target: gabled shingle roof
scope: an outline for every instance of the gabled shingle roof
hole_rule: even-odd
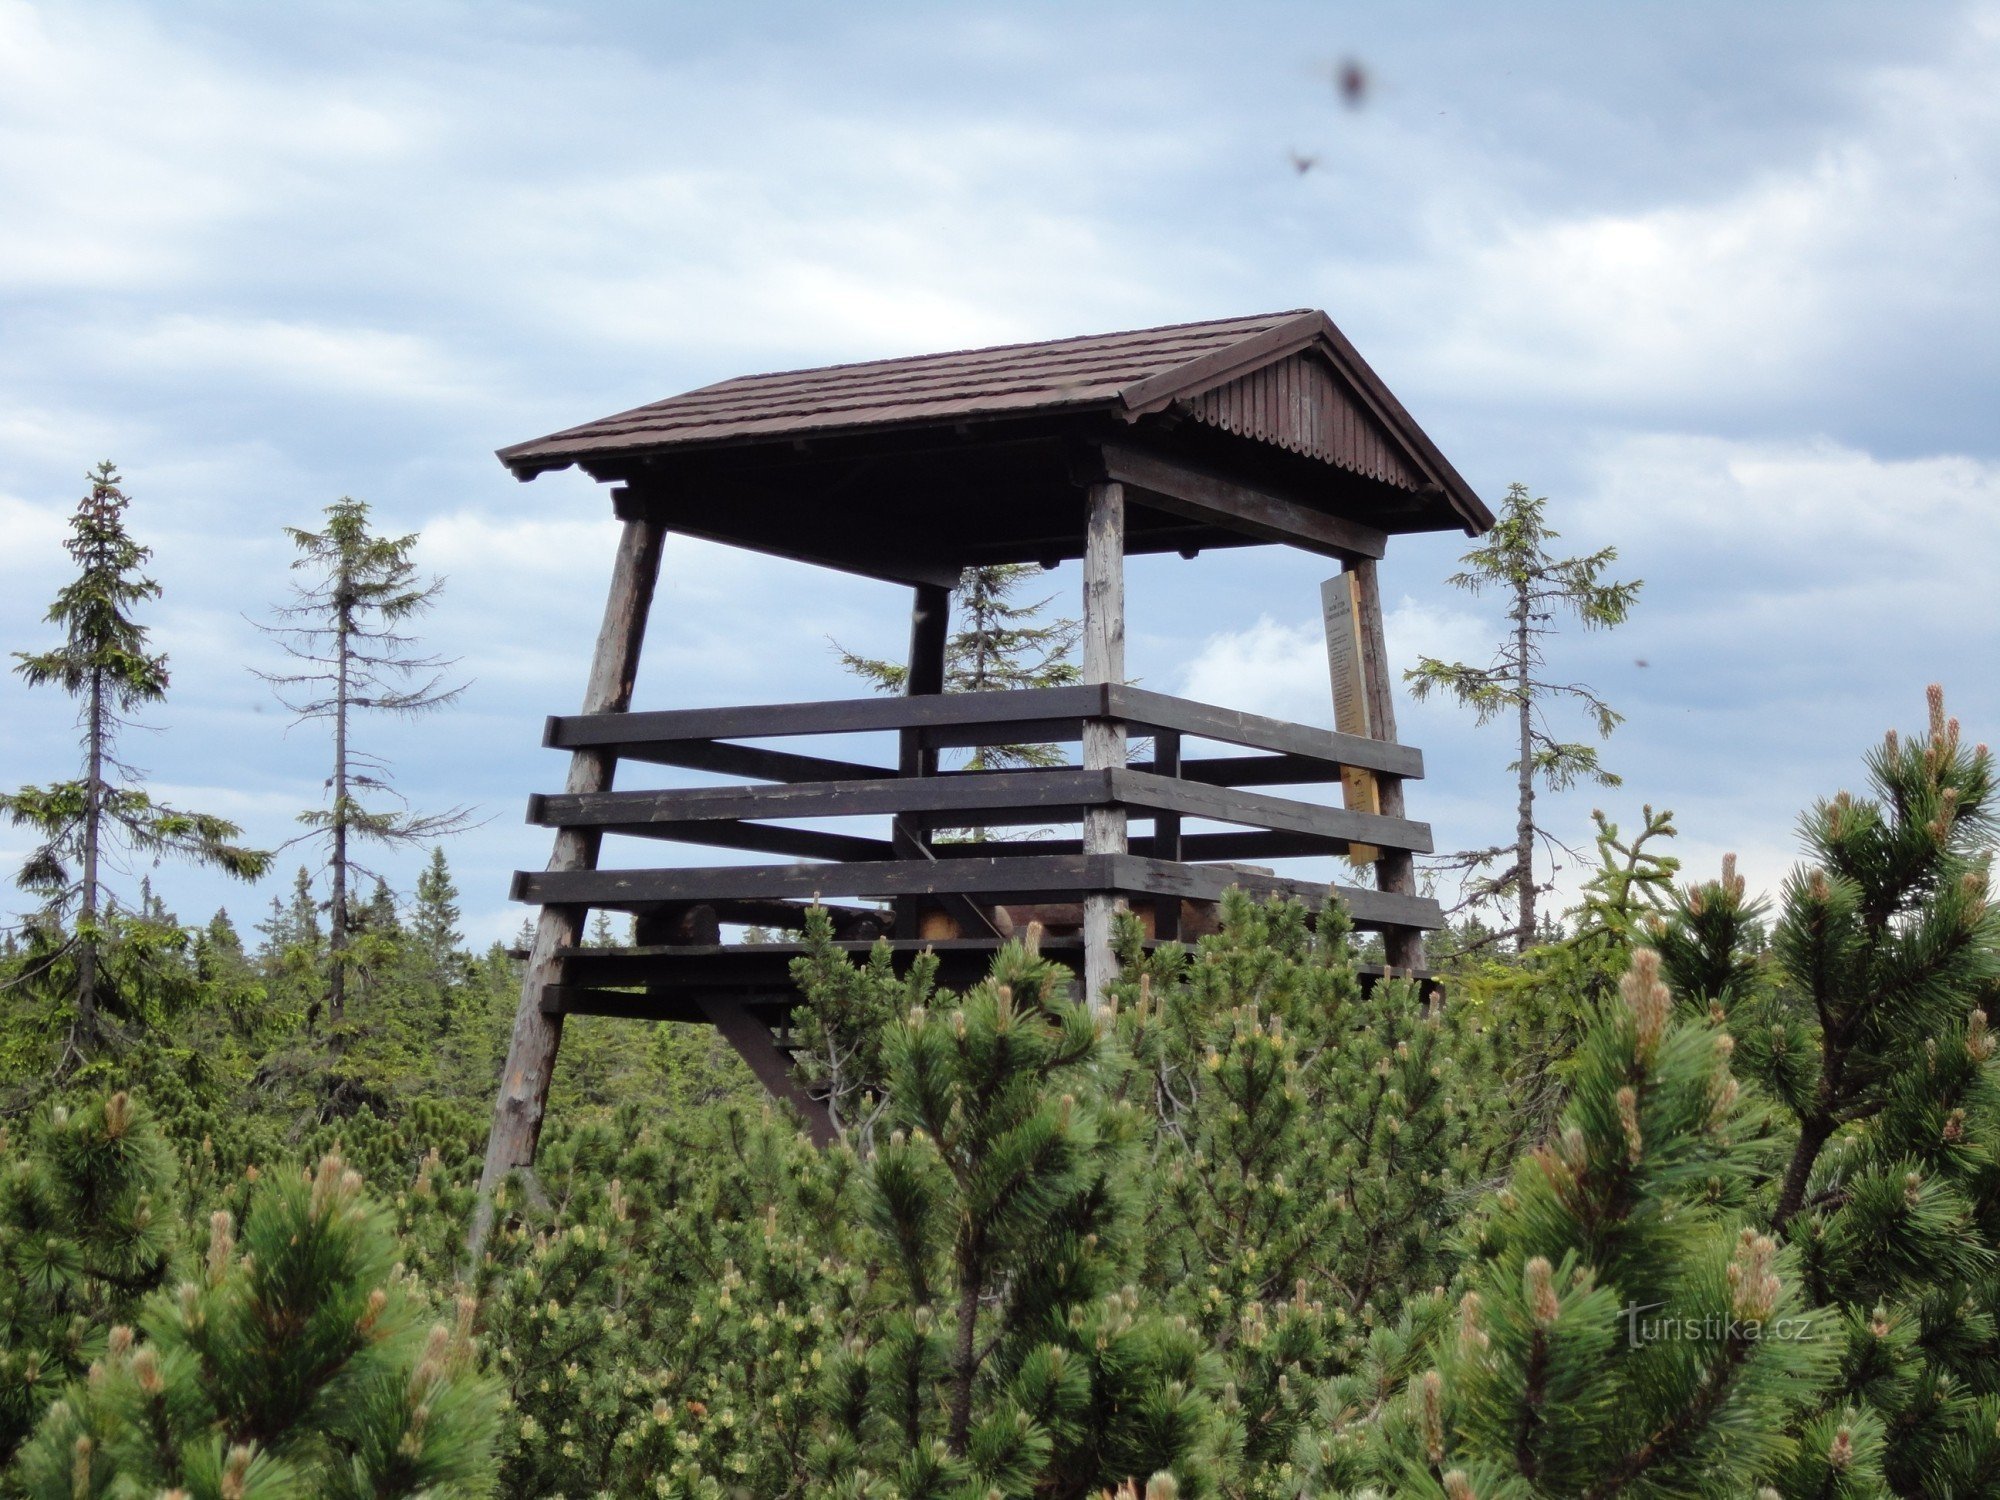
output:
[[[1437,485],[1469,529],[1485,529],[1492,516],[1322,311],[1292,310],[1270,314],[734,378],[500,450],[499,457],[521,478],[576,463],[697,446],[750,444],[847,431],[1101,411],[1134,418],[1207,393],[1310,349],[1317,351],[1382,440],[1409,458],[1402,480],[1406,486]],[[1261,429],[1248,435],[1300,451]]]

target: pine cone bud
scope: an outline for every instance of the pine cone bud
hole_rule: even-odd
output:
[[[238,1445],[229,1448],[219,1486],[220,1500],[243,1500],[248,1491],[248,1474],[254,1455],[254,1450],[248,1446]]]
[[[1458,1345],[1461,1357],[1471,1359],[1482,1353],[1490,1347],[1490,1337],[1481,1326],[1483,1302],[1476,1291],[1468,1291],[1461,1300]]]
[[[1732,1292],[1732,1308],[1737,1317],[1746,1321],[1760,1323],[1771,1315],[1782,1293],[1782,1282],[1773,1269],[1777,1251],[1775,1240],[1746,1228],[1741,1235],[1736,1253],[1726,1272]]]
[[[1989,1030],[1989,1021],[1986,1011],[1976,1008],[1969,1014],[1966,1043],[1968,1053],[1977,1061],[1984,1062],[1993,1056],[1995,1049],[1995,1039]]]
[[[1524,1283],[1530,1315],[1539,1327],[1546,1329],[1552,1327],[1560,1315],[1560,1302],[1553,1283],[1553,1267],[1546,1257],[1536,1256],[1528,1261],[1524,1269]]]
[[[211,1236],[206,1259],[207,1283],[212,1287],[219,1286],[226,1277],[235,1247],[232,1216],[225,1210],[218,1210],[211,1215]]]
[[[1420,1382],[1420,1424],[1427,1455],[1432,1465],[1442,1463],[1444,1455],[1444,1435],[1442,1405],[1443,1380],[1439,1371],[1431,1369],[1422,1376]]]
[[[1643,1144],[1637,1113],[1636,1091],[1629,1086],[1619,1088],[1616,1097],[1616,1106],[1627,1145],[1630,1164],[1637,1165],[1642,1156]]]
[[[1656,949],[1640,948],[1633,952],[1630,968],[1620,983],[1621,994],[1633,1015],[1635,1023],[1635,1054],[1641,1062],[1650,1062],[1666,1027],[1672,1008],[1671,995],[1660,979],[1660,956]]]

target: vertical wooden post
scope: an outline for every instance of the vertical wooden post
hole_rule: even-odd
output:
[[[1154,813],[1154,832],[1150,845],[1151,857],[1177,862],[1183,858],[1181,814],[1161,810]],[[1175,779],[1181,776],[1182,736],[1179,730],[1159,729],[1153,732],[1155,774]],[[1159,896],[1154,902],[1154,937],[1161,941],[1177,940],[1180,935],[1181,897]]]
[[[492,1225],[492,1193],[511,1171],[532,1169],[562,1029],[562,1016],[542,1013],[542,990],[555,979],[557,949],[575,945],[588,912],[585,907],[545,905],[539,913],[495,1109],[467,1251],[476,1262]],[[664,527],[636,513],[628,514],[620,503],[624,520],[603,618],[582,703],[582,713],[625,712],[629,707],[666,533]],[[615,775],[616,755],[605,750],[574,751],[565,790],[576,795],[609,790]],[[600,842],[597,831],[564,829],[557,833],[548,870],[563,871],[595,868]]]
[[[1361,675],[1370,733],[1374,738],[1394,742],[1397,737],[1391,668],[1386,645],[1379,580],[1374,560],[1358,559],[1343,565],[1354,589],[1362,647]],[[1414,896],[1417,892],[1412,855],[1408,851],[1384,850],[1375,865],[1378,890]],[[1395,927],[1384,932],[1387,966],[1407,973],[1423,967],[1423,936],[1420,929]],[[1404,792],[1401,777],[1377,776],[1379,810],[1386,816],[1400,818],[1406,816]]]
[[[1088,490],[1083,585],[1083,681],[1088,684],[1121,683],[1125,676],[1124,576],[1125,509],[1123,485],[1115,482],[1092,483]],[[1091,892],[1084,897],[1084,996],[1093,1009],[1105,1005],[1104,990],[1118,973],[1112,946],[1113,918],[1123,901],[1111,892]],[[1123,769],[1126,757],[1126,729],[1122,722],[1092,719],[1082,725],[1082,756],[1085,769]],[[1087,810],[1083,834],[1084,855],[1127,853],[1127,819],[1125,809],[1100,807]]]
[[[949,631],[950,591],[940,584],[917,584],[914,589],[905,691],[907,696],[938,695],[944,688]],[[905,777],[930,776],[938,772],[938,751],[922,747],[920,730],[907,729],[899,735],[899,775]],[[892,844],[899,858],[930,858],[928,834],[900,816],[892,821]],[[903,897],[895,901],[895,936],[910,939],[920,936],[921,897]]]

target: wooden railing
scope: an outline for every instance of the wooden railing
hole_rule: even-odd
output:
[[[782,922],[812,901],[842,898],[894,901],[907,939],[910,913],[927,901],[960,915],[959,937],[1002,931],[988,916],[996,907],[1080,901],[1087,894],[1117,894],[1156,913],[1158,936],[1174,936],[1181,902],[1214,903],[1229,886],[1322,902],[1329,884],[1245,867],[1245,862],[1367,850],[1429,852],[1430,832],[1422,823],[1252,789],[1336,783],[1348,768],[1385,778],[1419,778],[1423,759],[1415,748],[1204,705],[1121,684],[1033,690],[574,716],[550,719],[545,743],[630,760],[753,778],[758,784],[540,795],[530,799],[531,822],[596,835],[610,833],[780,856],[791,862],[517,873],[512,894],[525,902],[643,912],[706,902],[728,920]],[[1092,721],[1124,725],[1133,742],[1151,740],[1152,756],[1117,769],[1046,768],[899,774],[897,766],[741,743],[746,740],[891,734],[926,751],[1079,740]],[[1438,927],[1440,910],[1431,899],[1342,884],[1337,891],[1361,928]],[[988,839],[986,832],[1080,821],[1095,808],[1123,808],[1134,830],[1124,851],[1084,853],[1078,840],[1046,835]],[[891,819],[888,838],[799,824],[868,816]],[[1250,753],[1182,756],[1184,740],[1204,741]],[[974,830],[980,837],[938,840],[938,830]],[[1184,833],[1187,820],[1224,826]]]

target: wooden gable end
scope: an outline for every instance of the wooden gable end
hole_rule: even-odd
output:
[[[1403,450],[1320,355],[1306,349],[1176,403],[1195,420],[1238,436],[1264,442],[1412,492],[1422,489],[1427,481]]]

